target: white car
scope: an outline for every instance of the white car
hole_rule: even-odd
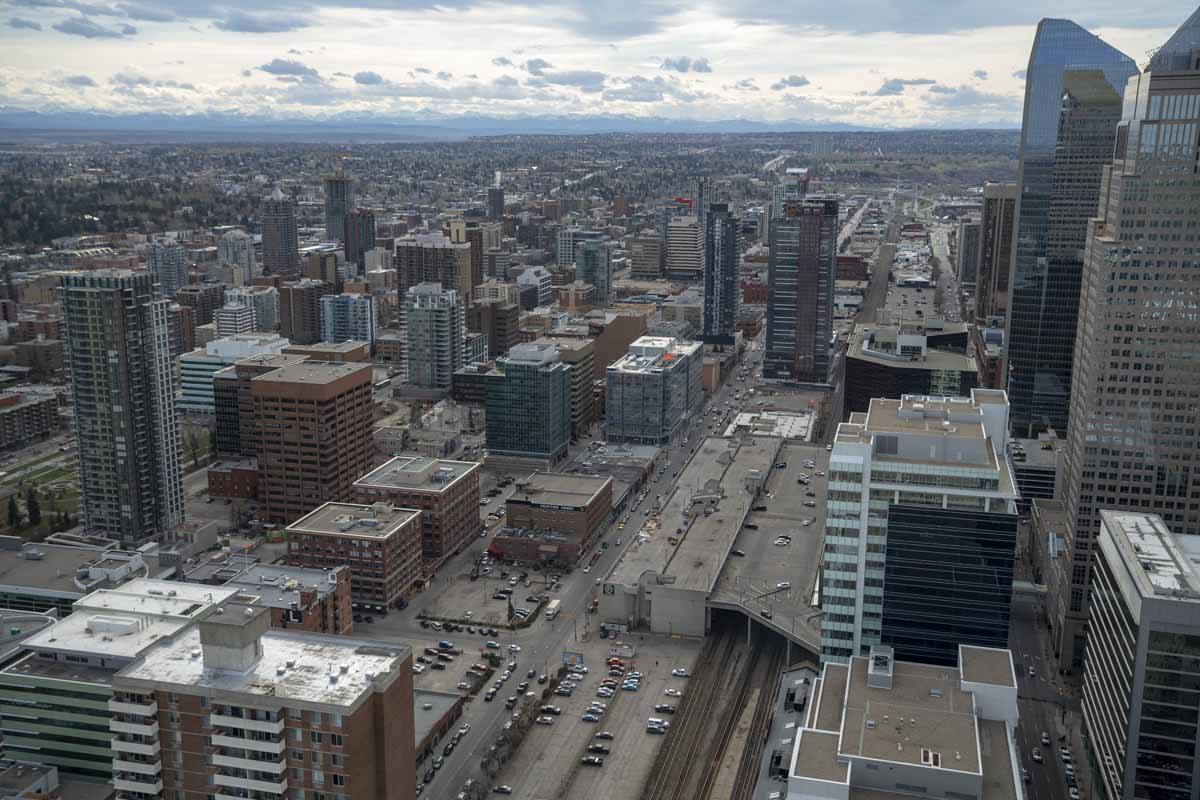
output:
[[[781,538],[778,538],[772,543],[776,546],[782,547],[790,545],[790,540]]]
[[[424,664],[413,664],[412,670],[414,674],[420,674],[424,672],[426,668]]]
[[[779,582],[776,586],[776,590],[785,590],[790,589],[790,582],[785,581],[783,582]]]
[[[665,689],[665,694],[669,696],[676,697],[682,697],[682,691],[672,688]]]
[[[553,725],[554,719],[552,716],[544,715],[542,716],[538,716],[535,720],[536,724],[547,725],[545,726]]]
[[[590,571],[590,565],[583,567],[582,572],[587,573],[591,572]]]
[[[516,644],[510,644],[507,649],[512,652],[521,652],[521,647]]]
[[[686,678],[691,676],[688,670],[684,668],[674,668],[671,674],[676,677],[681,677]]]

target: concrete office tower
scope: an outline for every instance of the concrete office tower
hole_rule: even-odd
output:
[[[228,289],[225,296],[226,301],[239,303],[252,307],[255,313],[255,330],[261,332],[272,332],[277,329],[279,322],[279,290],[272,286],[247,286]]]
[[[995,290],[996,308],[989,316],[1005,315],[1010,397],[1014,437],[1029,437],[1049,427],[1066,430],[1071,376],[1071,352],[1074,341],[1081,255],[1086,239],[1086,219],[1094,215],[1099,192],[1099,169],[1112,157],[1111,143],[1119,110],[1111,109],[1111,94],[1122,95],[1127,79],[1138,72],[1135,61],[1070,20],[1046,18],[1039,22],[1026,72],[1024,108],[1010,261],[1004,292]],[[1076,77],[1068,83],[1067,74],[1080,70],[1092,71],[1091,79]],[[1075,94],[1068,107],[1062,103],[1066,91]],[[1000,297],[1007,304],[1000,311]]]
[[[570,405],[571,389],[571,368],[560,360],[557,348],[549,344],[521,344],[512,348],[507,357],[496,359],[497,371],[488,375],[486,391],[486,440],[490,456],[557,463],[566,457],[571,431]]]
[[[960,285],[967,286],[974,286],[977,278],[979,265],[981,232],[981,224],[978,220],[968,219],[962,219],[959,224],[957,240],[957,275]]]
[[[343,283],[343,275],[342,264],[339,258],[340,250],[332,245],[323,245],[306,251],[303,257],[304,277],[311,279],[325,282],[335,287],[340,291]]]
[[[738,235],[738,222],[729,211],[727,204],[712,204],[705,220],[705,252],[703,342],[716,345],[732,345],[735,339],[737,318],[740,305],[740,239]]]
[[[537,295],[537,305],[544,306],[552,304],[554,300],[554,294],[553,277],[547,269],[541,266],[535,266],[525,269],[516,279],[518,287],[536,287]]]
[[[177,291],[188,283],[187,273],[188,267],[187,251],[180,243],[173,241],[156,241],[151,244],[148,257],[148,267],[158,286],[160,295],[165,298],[174,298]]]
[[[788,382],[826,383],[828,379],[832,326],[838,208],[836,199],[822,198],[787,204],[783,216],[772,223],[769,247],[767,325],[763,373],[764,378]]]
[[[181,438],[175,403],[178,381],[172,356],[168,317],[169,301],[156,297],[152,275],[128,270],[101,270],[63,275],[61,293],[67,350],[66,372],[72,392],[73,421],[79,449],[80,507],[87,530],[116,540],[126,547],[135,547],[152,540],[171,540],[184,515],[180,457]]]
[[[629,260],[631,267],[631,275],[636,278],[657,279],[661,277],[665,264],[666,248],[663,240],[652,236],[642,236],[631,240],[629,247]]]
[[[699,282],[703,280],[704,262],[704,231],[697,216],[689,215],[671,218],[668,226],[666,272],[671,279]]]
[[[365,341],[373,348],[377,330],[376,301],[374,295],[351,294],[345,293],[336,295],[328,294],[321,297],[321,340],[325,342]]]
[[[590,239],[580,243],[576,258],[576,279],[595,287],[595,298],[598,305],[606,305],[611,301],[613,276],[610,246],[608,240]]]
[[[451,243],[469,245],[470,263],[470,284],[472,288],[483,282],[483,231],[477,221],[453,220],[446,226]],[[470,292],[461,295],[467,300],[470,296]]]
[[[368,209],[356,208],[348,213],[344,221],[344,256],[346,261],[356,265],[356,274],[362,276],[366,271],[366,254],[376,246],[377,238],[376,218],[374,212]]]
[[[339,636],[270,629],[270,607],[229,602],[173,636],[163,638],[113,678],[112,746],[121,755],[113,762],[116,795],[127,798],[282,798],[311,797],[333,789],[346,800],[409,799],[416,797],[412,657],[410,646]]]
[[[280,189],[276,188],[273,193],[264,198],[260,207],[260,220],[262,239],[262,260],[263,274],[290,276],[297,275],[301,270],[298,240],[298,232],[295,203],[293,199],[284,195]]]
[[[1129,800],[1146,797],[1195,797],[1200,781],[1194,749],[1197,740],[1195,720],[1187,709],[1195,710],[1195,687],[1200,680],[1200,571],[1196,568],[1200,555],[1196,537],[1173,534],[1157,514],[1102,509],[1092,579],[1092,612],[1088,632],[1082,706],[1090,762],[1109,800]]]
[[[286,282],[279,289],[280,322],[279,327],[280,334],[294,344],[303,345],[316,343],[322,340],[320,298],[333,292],[332,286],[322,281],[310,279]]]
[[[181,306],[189,307],[192,311],[194,326],[206,325],[213,322],[215,311],[224,304],[225,287],[221,284],[192,284],[177,290],[174,300]]]
[[[218,241],[218,260],[221,265],[231,270],[231,282],[234,287],[249,285],[251,281],[256,275],[256,262],[253,241],[247,233],[239,229],[227,231]]]
[[[254,307],[237,302],[229,302],[215,313],[216,334],[223,338],[254,332],[256,325],[256,317]]]
[[[1067,431],[1069,403],[1081,272],[1089,220],[1096,215],[1103,168],[1112,158],[1117,125],[1121,115],[1121,98],[1100,70],[1069,71],[1063,75],[1061,105],[1051,187],[1037,202],[1046,204],[1046,219],[1041,230],[1044,240],[1036,267],[1019,273],[1020,280],[1012,282],[1008,332],[1006,336],[1009,396],[1012,409],[1012,432],[1015,437],[1031,438],[1046,430]],[[1024,252],[1018,239],[1018,258]],[[1018,215],[1025,200],[1018,199]]]
[[[411,287],[406,294],[402,312],[406,337],[405,362],[407,366],[407,383],[414,386],[438,389],[449,389],[454,371],[463,366],[466,329],[464,302],[453,289],[443,289],[440,284],[428,283]]]
[[[975,319],[978,324],[989,324],[994,320],[1002,326],[1008,312],[1009,280],[1013,229],[1015,217],[1017,186],[1011,183],[987,183],[984,188],[981,224],[980,255],[976,283],[976,298]]]
[[[874,399],[867,414],[855,413],[838,427],[830,460],[822,587],[821,660],[842,663],[880,643],[894,647],[898,658],[932,664],[954,664],[959,644],[1002,647],[1007,643],[1017,525],[1016,501],[1019,496],[1007,452],[1008,406],[1004,391],[975,389],[969,398],[906,396],[900,399]]]
[[[487,194],[487,198],[488,218],[495,220],[499,220],[503,218],[505,209],[505,193],[502,187],[497,186],[488,189]]]
[[[606,403],[605,436],[611,442],[651,445],[667,445],[703,400],[702,376],[703,368],[703,344],[665,337],[643,336],[630,345],[628,354],[608,367],[606,371],[605,399]]]
[[[470,298],[474,284],[472,278],[471,247],[467,241],[456,243],[440,232],[419,234],[397,240],[395,244],[395,265],[398,272],[398,288],[401,293],[420,283],[439,283],[445,288],[453,288],[464,298]]]
[[[343,165],[339,164],[337,173],[323,176],[325,239],[334,242],[344,242],[346,238],[346,218],[354,207],[354,192],[352,179],[345,174]]]
[[[485,250],[483,257],[483,269],[485,278],[498,278],[502,280],[507,278],[508,271],[512,263],[512,255],[508,252],[497,247]]]
[[[182,410],[199,414],[215,415],[217,409],[216,392],[217,374],[245,359],[260,355],[281,353],[289,344],[287,340],[273,333],[243,333],[209,341],[205,347],[180,356],[178,360],[181,388],[178,406]]]
[[[467,330],[486,334],[488,339],[488,353],[491,358],[502,356],[520,341],[520,307],[515,303],[500,300],[478,299],[466,309]]]
[[[371,364],[304,361],[250,379],[257,429],[260,518],[276,522],[290,522],[326,502],[347,502],[352,500],[352,482],[370,468],[370,430],[372,421]]]
[[[1200,228],[1186,226],[1200,215],[1200,185],[1196,184],[1194,132],[1200,124],[1200,71],[1164,72],[1158,65],[1190,62],[1190,36],[1195,34],[1195,20],[1191,21],[1153,57],[1148,71],[1130,79],[1112,165],[1104,167],[1099,212],[1089,225],[1081,288],[1064,481],[1070,551],[1074,562],[1070,598],[1060,612],[1060,653],[1068,665],[1082,648],[1080,638],[1087,611],[1087,567],[1102,508],[1149,507],[1177,532],[1200,535],[1200,479],[1195,470],[1195,454],[1200,445],[1189,399],[1200,394],[1200,373],[1185,366],[1198,347],[1194,315],[1180,299],[1200,292]]]
[[[577,226],[569,226],[558,230],[556,245],[556,262],[559,267],[564,267],[576,264],[579,252],[583,243],[587,241],[600,241],[608,238],[603,231],[583,229]]]
[[[595,358],[595,350],[593,340],[586,338],[561,337],[547,338],[542,337],[532,343],[539,346],[547,344],[553,345],[558,351],[560,360],[569,366],[571,371],[570,384],[571,388],[570,411],[572,441],[578,441],[586,436],[596,416],[596,408],[594,388]]]

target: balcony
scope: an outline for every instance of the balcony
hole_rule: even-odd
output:
[[[216,800],[282,800],[282,798],[272,794],[266,793],[235,792],[235,790],[228,790],[224,792],[217,792],[214,796]]]
[[[158,712],[158,707],[156,702],[152,701],[145,703],[137,703],[112,699],[108,699],[108,707],[110,712],[116,714],[127,714],[146,717],[156,717]]]
[[[218,786],[228,787],[241,790],[263,792],[282,795],[287,790],[287,781],[282,775],[277,782],[225,774],[218,772],[213,776],[214,782]]]
[[[138,776],[127,774],[120,777],[114,777],[113,786],[117,792],[127,792],[156,795],[161,794],[163,787],[162,778],[143,779]]]
[[[270,761],[213,753],[211,762],[217,767],[228,767],[241,770],[260,771],[281,774],[286,767],[286,762],[282,757],[274,761]]]
[[[158,756],[161,751],[161,745],[157,740],[150,742],[141,742],[129,741],[117,738],[113,738],[111,744],[112,749],[120,753],[125,753],[146,756]]]
[[[141,775],[156,776],[161,774],[162,766],[160,761],[152,761],[146,762],[123,759],[119,757],[114,758],[112,763],[114,773],[124,773],[129,772]]]
[[[220,734],[213,734],[210,741],[214,746],[250,750],[277,755],[281,755],[285,749],[285,742],[282,738],[276,741],[245,738]]]
[[[285,727],[285,720],[282,716],[274,721],[250,719],[213,713],[210,717],[210,723],[212,727],[224,727],[242,730],[250,730],[262,732],[281,734]]]
[[[120,733],[143,736],[150,738],[157,738],[159,734],[159,725],[157,720],[144,724],[117,720],[114,719],[110,721],[110,731],[120,734]]]

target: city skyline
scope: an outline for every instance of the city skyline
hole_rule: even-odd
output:
[[[21,125],[21,112],[175,116],[201,121],[330,119],[339,114],[428,123],[468,116],[725,120],[842,125],[872,128],[941,127],[1016,127],[1020,122],[1027,54],[1039,17],[1068,16],[1143,63],[1191,8],[1175,1],[1134,17],[1117,7],[1069,5],[997,8],[968,2],[943,15],[901,5],[852,13],[742,3],[692,9],[671,2],[617,9],[607,3],[542,9],[532,4],[496,6],[463,1],[452,10],[415,2],[400,10],[379,11],[365,0],[320,5],[275,3],[234,11],[206,4],[109,5],[55,0],[9,0],[0,11],[0,40],[11,60],[0,69],[0,125]],[[391,48],[392,29],[413,47]],[[378,34],[365,42],[359,34],[365,25]],[[488,47],[463,47],[460,40],[488,42]],[[446,25],[458,34],[447,40]]]

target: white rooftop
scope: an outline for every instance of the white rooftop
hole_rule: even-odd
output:
[[[1173,534],[1158,514],[1101,510],[1102,523],[1108,530],[1131,571],[1138,579],[1143,593],[1200,600],[1200,544],[1191,541],[1191,537]]]

